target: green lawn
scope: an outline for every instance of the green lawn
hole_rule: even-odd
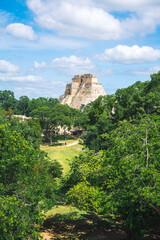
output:
[[[74,213],[74,217],[79,218],[77,219],[81,218],[81,214],[86,214],[86,211],[80,210],[75,207],[71,206],[68,206],[64,205],[66,206],[61,205],[57,205],[57,206],[52,207],[52,209],[47,212],[46,215],[47,219],[49,217],[53,217],[57,214],[62,215],[67,215],[65,216],[69,215],[68,216]]]
[[[69,170],[70,168],[69,163],[72,161],[73,157],[78,155],[81,151],[82,146],[80,144],[79,145],[77,140],[67,140],[66,143],[66,145],[58,146],[41,146],[41,149],[48,153],[48,157],[49,156],[51,160],[55,160],[55,159],[62,165],[64,173],[65,175]],[[70,144],[74,144],[76,145],[71,145],[70,147]]]

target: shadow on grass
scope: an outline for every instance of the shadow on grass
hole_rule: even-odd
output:
[[[123,226],[121,222],[116,220],[116,222],[115,223],[111,217],[109,217],[102,219],[98,216],[96,214],[92,213],[81,214],[75,211],[70,213],[64,214],[55,214],[54,217],[49,217],[45,220],[42,230],[41,228],[41,232],[45,233],[44,240],[80,240],[124,240],[126,239],[126,235],[124,231],[123,230]],[[144,240],[160,240],[160,231],[155,232],[157,233],[151,231],[145,238],[144,236]]]
[[[115,225],[112,219],[113,218],[109,218],[103,219],[103,220],[93,213],[81,214],[76,213],[78,212],[71,212],[73,213],[61,214],[57,214],[53,217],[49,217],[45,220],[44,224],[43,231],[48,231],[52,236],[53,237],[47,239],[53,239],[57,240],[64,239],[73,240],[71,239],[80,240],[84,239],[89,240],[98,240],[102,239],[111,240],[120,240],[124,239],[124,233],[121,228],[121,225]]]

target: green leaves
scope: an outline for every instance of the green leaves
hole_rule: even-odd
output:
[[[1,197],[0,198],[0,239],[3,240],[25,239],[31,238],[32,239],[39,239],[39,234],[35,228],[33,228],[33,222],[37,223],[37,224],[42,222],[43,216],[41,215],[36,215],[36,213],[33,219],[33,215],[32,213],[32,218],[29,217],[29,213],[28,209],[24,206],[23,202],[15,196],[3,196]]]
[[[42,106],[35,108],[31,113],[31,115],[37,118],[39,118],[40,123],[43,130],[43,133],[46,139],[47,140],[45,141],[50,140],[50,144],[52,144],[53,136],[58,132],[60,127],[64,129],[64,130],[69,129],[73,126],[75,117],[76,117],[76,113],[75,109],[71,109],[69,106],[60,104],[57,102],[53,102],[49,100],[46,100],[45,104],[41,104]]]
[[[67,196],[68,196],[68,200],[73,204],[74,204],[81,209],[93,211],[97,212],[101,207],[102,203],[103,193],[98,187],[91,186],[89,182],[85,181],[86,182],[81,182],[68,191]]]
[[[153,113],[160,114],[160,71],[159,73],[151,75],[151,81],[141,82],[140,81],[126,88],[118,89],[114,95],[109,95],[102,97],[100,97],[93,102],[89,105],[83,108],[82,116],[85,116],[86,121],[83,125],[87,131],[87,132],[83,138],[84,142],[84,145],[90,149],[98,151],[107,148],[108,144],[103,140],[103,134],[111,131],[117,127],[119,121],[127,120],[127,121],[131,118],[137,119],[141,119],[141,116],[147,114],[155,114]]]
[[[69,200],[79,207],[89,210],[93,210],[97,212],[105,214],[110,212],[115,215],[119,215],[130,233],[135,235],[135,239],[139,239],[152,225],[156,225],[157,218],[160,212],[160,160],[160,150],[159,146],[160,134],[160,117],[156,115],[146,115],[139,119],[135,119],[125,120],[119,123],[115,129],[103,135],[104,139],[107,143],[107,149],[95,154],[95,151],[86,151],[73,161],[68,182],[73,182],[67,194]]]
[[[17,101],[14,96],[14,93],[13,92],[8,90],[3,90],[5,91],[0,91],[0,105],[2,105],[3,109],[7,111],[10,109],[15,110],[16,108]]]
[[[57,198],[56,192],[58,187],[57,185],[56,178],[61,176],[62,172],[60,164],[56,162],[51,164],[45,153],[41,151],[34,145],[26,140],[12,125],[7,123],[0,125],[0,201],[0,239],[8,240],[17,239],[39,239],[38,229],[35,226],[41,222],[42,218],[40,211],[47,209],[54,204]]]

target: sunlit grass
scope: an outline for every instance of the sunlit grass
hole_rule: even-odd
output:
[[[78,156],[81,151],[81,147],[82,147],[78,142],[77,140],[67,140],[66,143],[66,145],[56,146],[41,146],[41,150],[42,150],[49,154],[48,155],[51,160],[56,160],[62,165],[63,169],[64,175],[68,172],[70,168],[69,164],[75,156]],[[76,143],[77,141],[77,144],[72,146],[67,146],[70,144]]]
[[[74,213],[74,215],[78,218],[82,215],[80,214],[85,214],[86,212],[82,210],[77,209],[76,207],[70,206],[63,206],[59,205],[57,206],[51,207],[53,208],[46,213],[46,217],[53,217],[57,214],[64,215],[69,215],[73,213]]]
[[[82,144],[81,146],[78,142],[78,140],[67,140],[65,141],[61,141],[59,142],[63,145],[53,146],[48,146],[50,145],[45,146],[41,146],[41,150],[45,151],[48,155],[51,161],[53,160],[57,160],[62,166],[63,168],[64,175],[69,171],[70,167],[69,163],[71,163],[71,162],[74,157],[79,155],[79,154],[82,150]],[[70,206],[66,206],[58,205],[59,206],[55,206],[45,214],[46,216],[46,218],[51,217],[57,216],[57,214],[64,217],[66,214],[66,216],[78,219],[81,218],[81,214],[86,213],[83,211],[81,211],[74,207]],[[73,145],[69,146],[71,145],[69,144],[75,144]],[[65,144],[66,142],[66,146]]]

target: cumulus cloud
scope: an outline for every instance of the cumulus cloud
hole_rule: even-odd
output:
[[[35,40],[37,37],[35,33],[34,32],[34,31],[31,26],[25,25],[21,23],[12,23],[14,24],[9,24],[6,28],[6,32],[16,37],[21,38],[27,39],[30,40]]]
[[[107,9],[108,10],[113,11],[111,10],[124,11],[144,11],[145,9],[149,9],[160,6],[160,4],[159,0],[129,0],[131,1],[125,0],[120,0],[122,1],[116,0],[91,0],[90,3],[100,6]]]
[[[65,83],[58,81],[50,81],[45,79],[41,76],[39,76],[35,74],[29,74],[31,73],[21,71],[20,67],[11,63],[11,62],[4,60],[0,60],[0,76],[1,90],[5,90],[8,89],[14,92],[16,96],[16,98],[21,96],[24,95],[31,97],[38,97],[42,96],[47,97],[59,97],[63,92],[65,87]],[[38,63],[34,64],[38,67],[41,67],[45,64],[36,62]]]
[[[4,81],[4,82],[8,81],[23,82],[37,82],[42,80],[43,78],[41,76],[31,75],[19,74],[21,73],[17,74],[11,73],[6,73],[4,74],[0,73],[0,81]]]
[[[21,41],[19,41],[19,38],[15,38],[13,39],[12,35],[1,35],[0,49],[8,49],[19,48],[35,50],[55,49],[57,50],[58,49],[74,49],[88,47],[88,42],[83,40],[74,39],[70,39],[62,37],[57,37],[50,33],[51,34],[45,34],[45,36],[42,32],[42,34],[39,34],[38,39],[35,41],[26,41],[26,39],[21,39]]]
[[[19,70],[19,66],[13,64],[8,61],[4,60],[0,60],[0,72],[18,72]]]
[[[68,1],[48,1],[44,3],[40,0],[29,0],[28,5],[32,11],[36,14],[36,21],[43,27],[48,29],[57,30],[60,34],[70,36],[74,36],[91,38],[102,39],[108,39],[112,38],[115,39],[119,38],[121,31],[119,20],[115,19],[113,16],[101,9],[93,7],[92,8],[82,5],[73,4]]]
[[[41,63],[40,63],[36,61],[34,61],[34,69],[39,69],[46,68],[46,63],[44,61]]]
[[[16,96],[19,97],[25,95],[29,97],[29,98],[33,98],[34,95],[34,98],[43,97],[52,97],[57,98],[61,95],[62,95],[65,89],[66,84],[62,82],[52,81],[47,81],[43,80],[43,81],[39,82],[38,87],[35,81],[35,83],[28,83],[24,85],[23,83],[15,86],[13,90],[14,91]]]
[[[51,67],[59,69],[59,70],[71,75],[76,74],[81,74],[89,72],[95,67],[94,65],[89,58],[85,57],[77,57],[73,55],[69,57],[67,57],[55,58],[52,62]]]
[[[41,35],[39,39],[38,43],[34,44],[34,48],[45,49],[58,49],[56,48],[65,49],[75,49],[85,47],[87,46],[87,43],[83,41],[74,40],[62,37],[56,37],[50,34],[51,35]]]
[[[135,45],[131,47],[124,45],[117,45],[116,47],[108,49],[107,48],[103,54],[97,54],[95,57],[101,60],[105,60],[113,62],[129,64],[133,63],[137,63],[152,62],[157,60],[160,59],[160,50],[156,49],[151,48],[153,47],[146,46],[140,47],[136,45]]]
[[[159,72],[160,70],[160,66],[154,66],[152,67],[151,67],[145,70],[138,70],[132,71],[133,74],[140,75],[148,75]]]
[[[151,33],[155,31],[157,25],[160,24],[159,12],[160,10],[160,3],[156,0],[150,1],[152,0],[133,0],[129,1],[125,0],[120,1],[116,0],[99,0],[101,1],[95,0],[78,1],[68,0],[50,0],[46,1],[38,0],[28,0],[27,3],[29,8],[33,11],[35,15],[35,19],[39,25],[47,29],[56,30],[59,34],[68,36],[83,37],[91,39],[120,39],[130,37],[136,34],[143,34]],[[115,13],[122,11],[124,18],[122,19],[118,19],[118,15]],[[128,11],[130,13],[128,16]]]
[[[43,78],[40,76],[33,75],[29,74],[25,74],[20,71],[20,67],[11,63],[11,62],[4,60],[0,60],[0,80],[3,81],[9,81],[26,82],[34,82],[41,81]]]

